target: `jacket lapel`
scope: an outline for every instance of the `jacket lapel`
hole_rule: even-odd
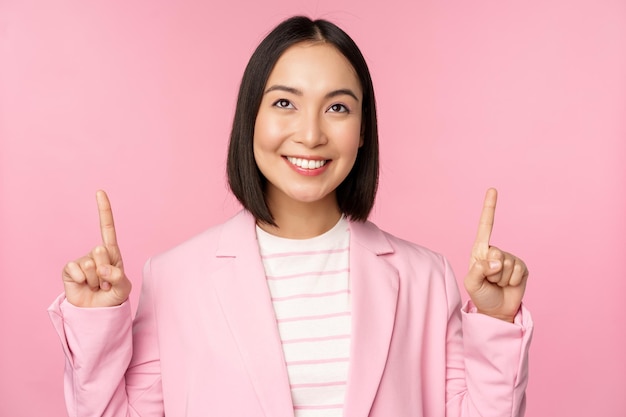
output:
[[[213,274],[213,281],[223,310],[265,414],[272,417],[294,417],[288,376],[274,312],[256,239],[254,218],[247,211],[242,211],[223,225],[216,256],[224,259],[224,266]],[[350,264],[350,277],[352,308],[352,321],[351,354],[344,410],[344,417],[367,417],[372,406],[385,367],[395,319],[399,284],[398,271],[384,259],[384,255],[393,254],[393,249],[383,233],[372,223],[351,223]]]
[[[288,377],[274,312],[256,239],[255,220],[249,213],[243,211],[224,224],[216,256],[224,259],[226,265],[212,276],[225,315],[261,404],[267,416],[278,417],[293,417],[293,408]]]
[[[393,249],[383,233],[372,223],[351,223],[350,270],[350,277],[352,308],[352,327],[351,354],[347,390],[344,409],[344,417],[368,417],[385,367],[395,319],[399,284],[398,271],[384,259],[384,255],[393,253]]]

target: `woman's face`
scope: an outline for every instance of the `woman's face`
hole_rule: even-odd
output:
[[[362,90],[358,77],[348,60],[334,47],[325,43],[299,43],[286,50],[277,62],[268,79],[255,124],[253,146],[255,159],[258,167],[267,180],[266,197],[271,210],[277,209],[279,205],[292,205],[296,203],[326,203],[337,206],[335,192],[337,187],[346,177],[354,165],[358,150],[362,143],[361,127],[362,111]]]

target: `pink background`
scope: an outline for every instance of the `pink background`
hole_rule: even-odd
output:
[[[626,273],[626,2],[617,1],[376,1],[345,0],[244,2],[160,1],[0,0],[0,328],[0,416],[65,416],[62,391],[62,351],[45,310],[62,288],[60,272],[65,262],[90,250],[99,240],[94,192],[98,188],[109,190],[128,273],[136,285],[131,300],[136,307],[142,265],[148,257],[226,218],[238,208],[225,186],[225,152],[238,84],[246,61],[264,34],[279,21],[295,13],[331,19],[347,30],[360,45],[372,69],[380,112],[382,171],[379,198],[372,217],[382,228],[447,254],[462,279],[485,189],[494,185],[501,191],[493,244],[524,257],[532,273],[526,299],[536,321],[527,416],[584,416],[623,417],[626,413],[626,326],[623,319]]]

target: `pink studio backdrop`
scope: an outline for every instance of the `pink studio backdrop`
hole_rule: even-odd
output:
[[[626,415],[626,328],[623,317],[626,282],[626,6],[623,1],[402,1],[368,2],[343,0],[242,2],[158,1],[0,0],[0,326],[0,416],[65,416],[62,388],[63,353],[45,310],[62,288],[59,271],[67,260],[80,256],[99,242],[94,190],[104,187],[111,196],[128,273],[136,284],[131,303],[136,306],[144,260],[165,249],[236,212],[237,206],[225,187],[225,151],[240,76],[252,50],[271,26],[293,13],[328,18],[343,26],[358,42],[371,66],[379,104],[382,163],[380,191],[373,218],[382,228],[447,254],[462,280],[485,188],[495,186],[501,191],[493,243],[526,259],[532,274],[525,300],[536,320],[527,416],[585,416],[622,417]]]

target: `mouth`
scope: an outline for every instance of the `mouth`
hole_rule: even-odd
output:
[[[286,156],[285,158],[292,164],[302,169],[306,169],[311,170],[318,169],[324,166],[325,164],[331,160],[315,159],[308,159]]]

